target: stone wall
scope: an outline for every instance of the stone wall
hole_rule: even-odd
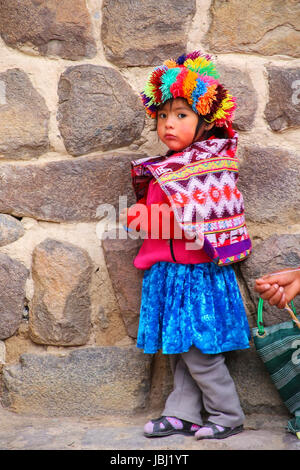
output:
[[[251,327],[255,325],[256,299],[252,288],[254,279],[267,271],[300,264],[300,216],[299,139],[300,116],[299,3],[295,0],[226,0],[53,0],[0,0],[0,368],[2,372],[2,404],[17,412],[51,415],[93,415],[105,412],[121,413],[160,409],[170,388],[170,372],[165,358],[146,356],[135,348],[142,276],[131,264],[142,241],[128,238],[100,240],[102,232],[116,228],[98,208],[106,202],[119,211],[119,196],[127,197],[127,204],[134,202],[130,179],[130,160],[143,155],[154,155],[165,150],[157,139],[153,124],[145,116],[138,95],[150,70],[166,58],[197,49],[213,54],[226,84],[238,100],[235,126],[240,135],[239,152],[241,163],[240,189],[244,194],[249,229],[254,245],[253,255],[236,268]],[[228,358],[246,413],[263,408],[283,411],[279,398],[252,347],[248,352],[230,353]],[[281,310],[266,308],[266,325],[288,318]]]

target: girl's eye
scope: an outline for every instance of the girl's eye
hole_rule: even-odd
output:
[[[163,113],[163,112],[159,114],[159,118],[164,119],[166,118],[166,113]]]
[[[181,113],[179,113],[178,116],[179,119],[181,119],[187,116],[185,115],[187,114]]]

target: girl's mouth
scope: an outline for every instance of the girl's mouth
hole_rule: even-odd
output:
[[[176,136],[175,136],[171,134],[165,134],[165,139],[170,140],[176,139]]]

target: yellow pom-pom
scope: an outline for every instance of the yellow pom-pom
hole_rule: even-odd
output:
[[[234,103],[232,100],[232,95],[228,94],[227,95],[222,101],[219,108],[213,116],[210,122],[221,119],[226,119],[231,112],[229,111],[234,107]]]
[[[155,88],[154,85],[148,82],[147,83],[144,89],[144,93],[147,97],[151,99],[148,104],[150,105],[154,103],[154,92]]]
[[[206,59],[202,57],[199,57],[193,60],[191,59],[187,59],[184,63],[184,67],[185,66],[191,70],[196,71],[197,71],[202,67],[208,64],[207,60]]]

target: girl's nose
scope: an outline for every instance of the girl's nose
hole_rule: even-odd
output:
[[[174,126],[174,121],[171,116],[168,116],[167,120],[166,118],[166,127],[169,128],[173,128]]]

